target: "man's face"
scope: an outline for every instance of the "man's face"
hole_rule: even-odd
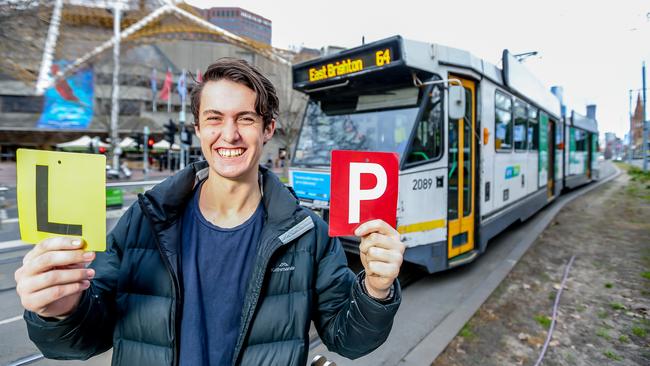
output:
[[[196,134],[200,141],[202,152],[212,170],[222,177],[238,180],[252,179],[251,176],[256,177],[257,168],[262,154],[263,144],[273,136],[275,125],[274,119],[265,130],[262,117],[255,112],[256,92],[244,85],[223,79],[218,81],[210,81],[205,84],[201,94],[199,116],[199,124],[195,129]]]

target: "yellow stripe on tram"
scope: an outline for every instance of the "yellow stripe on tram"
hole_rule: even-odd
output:
[[[439,219],[435,220],[406,225],[400,226],[397,227],[397,231],[401,234],[413,233],[414,232],[427,231],[445,227],[445,219]]]

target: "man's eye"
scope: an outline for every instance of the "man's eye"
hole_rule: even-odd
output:
[[[239,122],[245,124],[253,124],[255,121],[255,119],[251,117],[241,117],[240,119],[239,117]]]

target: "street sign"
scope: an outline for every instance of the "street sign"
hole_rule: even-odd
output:
[[[331,168],[330,207],[329,236],[348,236],[353,235],[354,229],[362,223],[375,219],[381,219],[393,227],[396,227],[396,217],[398,186],[398,158],[397,153],[349,151],[336,150],[332,151]]]
[[[36,244],[47,238],[58,236],[82,237],[87,245],[84,250],[93,251],[104,251],[106,246],[106,181],[105,174],[106,160],[105,155],[72,153],[19,149],[17,153],[17,194],[19,221],[21,240],[28,243]]]

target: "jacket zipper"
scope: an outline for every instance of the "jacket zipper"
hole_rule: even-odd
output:
[[[173,330],[174,344],[172,365],[179,365],[178,355],[180,346],[177,332],[179,328],[178,319],[178,315],[180,311],[180,305],[182,301],[180,293],[180,286],[178,278],[172,269],[171,264],[162,249],[162,246],[158,237],[157,233],[154,232],[153,238],[154,237],[156,244],[169,275],[172,280],[172,284],[174,288],[174,292],[176,297],[175,306],[175,311],[172,315],[174,325]],[[146,210],[143,203],[140,198],[138,202],[143,213],[148,220],[153,229],[153,221]]]
[[[256,309],[263,281],[266,274],[269,260],[276,251],[283,246],[290,243],[283,243],[279,240],[279,236],[272,239],[273,242],[280,242],[272,245],[271,249],[263,259],[262,266],[256,268],[262,268],[261,272],[259,269],[255,274],[256,276],[254,279],[254,286],[251,290],[253,294],[252,302],[244,318],[244,326],[242,327],[242,331],[239,336],[235,351],[233,354],[232,366],[236,366],[241,355],[242,347],[247,334],[251,319]]]
[[[282,241],[281,237],[302,223],[302,220],[297,223],[294,223],[289,229],[285,230],[276,237],[270,239],[270,249],[267,251],[262,259],[262,266],[255,266],[255,268],[261,268],[261,271],[259,270],[254,273],[254,285],[250,292],[253,293],[250,305],[243,320],[243,326],[238,338],[238,340],[233,357],[232,365],[235,366],[238,362],[241,355],[243,344],[247,334],[254,313],[256,309],[260,294],[262,285],[267,272],[269,262],[274,253],[282,247],[295,241],[298,237],[303,235],[304,231],[298,234],[290,240],[286,242]],[[312,228],[307,228],[308,230]]]

